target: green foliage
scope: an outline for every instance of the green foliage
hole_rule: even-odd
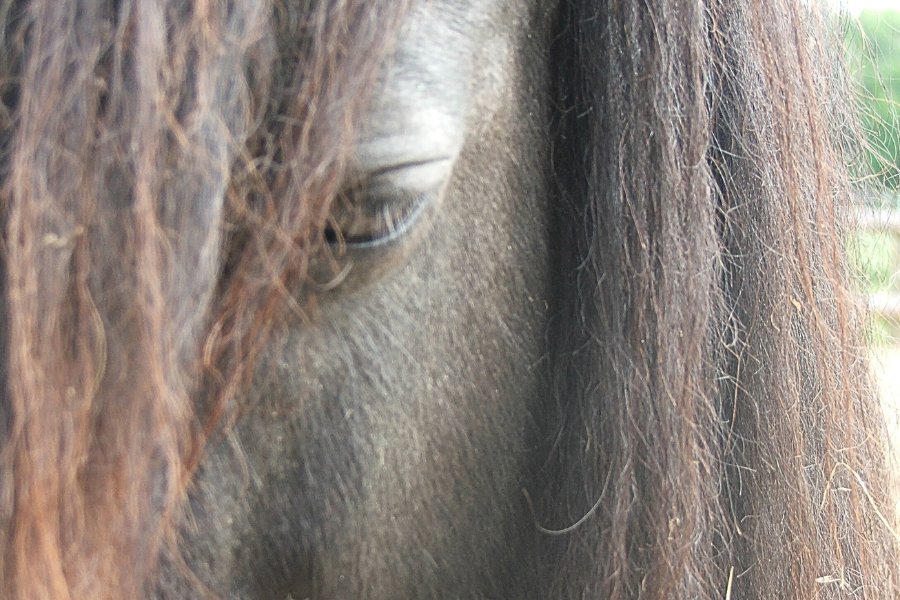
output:
[[[900,210],[900,165],[900,11],[865,11],[847,29],[847,61],[851,74],[859,84],[863,130],[866,146],[865,162],[859,175],[874,174],[878,180],[875,185],[864,185],[870,195],[867,204]],[[859,289],[865,297],[874,298],[900,294],[900,275],[896,269],[900,259],[900,237],[888,230],[855,231],[850,238],[848,246],[850,262],[858,278]],[[876,345],[895,344],[900,337],[900,322],[876,311],[869,322],[868,333],[869,341]]]
[[[848,246],[850,264],[856,277],[857,287],[864,297],[870,297],[880,294],[895,294],[900,292],[900,276],[897,272],[896,266],[900,257],[900,238],[891,231],[883,230],[857,230],[850,235]],[[893,317],[876,314],[872,314],[867,327],[867,339],[874,345],[893,345],[900,337],[900,323]]]
[[[900,241],[888,231],[858,231],[853,234],[848,248],[851,264],[860,279],[859,283],[862,290],[867,293],[873,293],[889,291],[898,291],[898,284],[895,266],[900,255]]]
[[[865,11],[860,16],[857,24],[851,25],[847,37],[848,61],[851,71],[863,87],[863,123],[868,147],[867,160],[870,173],[876,174],[883,184],[890,189],[900,190],[900,11]]]

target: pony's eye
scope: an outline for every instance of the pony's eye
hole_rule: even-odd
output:
[[[325,237],[329,243],[356,249],[373,248],[394,242],[412,230],[427,207],[438,198],[449,174],[450,159],[439,158],[400,164],[369,171],[364,177],[360,177],[334,200]]]
[[[332,207],[329,225],[325,232],[326,242],[333,244],[343,244],[349,247],[360,248],[379,246],[398,239],[412,229],[431,197],[428,193],[411,193],[404,191],[385,197],[373,195],[365,187],[345,192],[336,198]]]

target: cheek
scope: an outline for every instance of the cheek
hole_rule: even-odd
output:
[[[522,177],[510,162],[491,165],[499,184],[482,187],[484,173],[474,173],[497,148],[475,145],[465,147],[432,228],[403,266],[351,295],[337,299],[322,311],[323,324],[298,332],[293,344],[298,372],[283,371],[275,380],[282,389],[264,401],[280,398],[280,413],[298,421],[301,434],[320,441],[299,449],[312,476],[304,484],[332,501],[331,512],[315,516],[321,542],[315,553],[328,572],[318,584],[338,597],[419,597],[409,586],[425,587],[444,576],[461,583],[486,576],[475,564],[495,572],[498,552],[513,529],[531,524],[520,505],[520,485],[528,470],[528,420],[545,396],[541,360],[546,319],[547,273],[541,184]],[[343,569],[368,572],[364,591],[344,587],[337,575]],[[303,397],[303,407],[290,405]],[[495,142],[510,141],[507,134]],[[333,454],[318,454],[333,447]]]

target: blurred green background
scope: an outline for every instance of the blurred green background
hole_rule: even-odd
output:
[[[868,146],[868,167],[885,186],[895,191],[900,189],[900,143],[898,139],[898,102],[900,98],[900,11],[885,10],[881,11],[863,11],[856,19],[852,18],[847,29],[846,43],[849,66],[852,74],[861,86],[863,105],[862,117]]]
[[[861,219],[859,228],[852,234],[849,244],[851,260],[859,276],[860,290],[868,299],[871,310],[871,341],[877,345],[894,345],[900,342],[900,0],[897,10],[864,11],[855,16],[846,16],[845,37],[848,68],[858,86],[865,146],[861,170],[869,175],[860,177],[861,203],[868,210],[869,219]]]

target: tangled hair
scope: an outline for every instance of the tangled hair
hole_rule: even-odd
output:
[[[882,415],[869,387],[841,246],[842,203],[848,198],[840,91],[823,25],[802,0],[561,0],[556,54],[558,220],[562,323],[552,352],[557,398],[546,419],[553,457],[535,483],[535,510],[543,529],[566,532],[537,544],[550,598],[895,598],[900,587]],[[407,2],[359,0],[0,0],[2,292],[2,450],[0,454],[0,597],[24,599],[141,597],[164,548],[174,548],[178,512],[208,436],[235,418],[235,398],[252,376],[254,361],[283,312],[298,304],[320,246],[329,206],[347,165],[356,120]]]
[[[848,160],[846,81],[840,80],[835,28],[814,6],[795,0],[658,0],[611,2],[599,7],[594,2],[563,2],[561,39],[554,59],[564,65],[557,80],[558,103],[569,108],[560,121],[556,168],[563,197],[562,237],[575,243],[562,249],[566,318],[558,339],[556,378],[562,416],[554,460],[545,477],[550,491],[538,513],[546,529],[570,526],[559,540],[560,559],[549,575],[552,598],[896,598],[899,589],[898,549],[883,414],[868,381],[857,306],[849,287],[841,238],[850,194],[844,168]]]
[[[5,0],[0,5],[2,27],[2,181],[4,341],[3,449],[0,458],[0,595],[7,598],[135,598],[155,566],[160,548],[174,539],[172,525],[207,436],[229,411],[229,401],[245,383],[254,358],[275,320],[276,309],[304,279],[350,147],[353,119],[376,72],[377,59],[403,2],[374,10],[363,0],[296,3],[159,0]]]

